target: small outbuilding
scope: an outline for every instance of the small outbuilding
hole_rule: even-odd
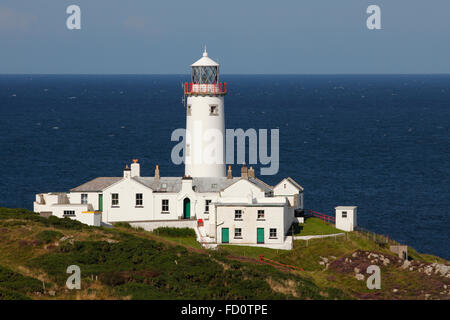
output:
[[[354,231],[354,229],[357,225],[357,206],[338,206],[336,207],[335,208],[335,214],[336,222],[335,224],[336,228],[347,232]]]

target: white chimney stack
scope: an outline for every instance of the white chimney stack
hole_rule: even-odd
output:
[[[138,159],[133,159],[133,163],[131,165],[131,177],[140,177],[140,164],[138,163]]]
[[[123,174],[124,178],[129,179],[131,176],[131,170],[127,164],[123,172]]]

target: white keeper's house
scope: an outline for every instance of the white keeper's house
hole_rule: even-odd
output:
[[[156,164],[154,176],[144,177],[140,175],[140,164],[136,158],[132,163],[126,166],[121,177],[99,177],[63,193],[41,193],[36,195],[34,210],[44,216],[70,217],[92,226],[111,225],[117,222],[127,222],[136,227],[141,227],[150,231],[160,226],[193,228],[196,232],[198,241],[209,247],[224,243],[260,246],[273,248],[288,249],[292,248],[292,238],[287,236],[291,225],[301,219],[303,208],[303,188],[291,178],[282,179],[277,185],[271,186],[256,177],[254,169],[243,164],[239,176],[232,176],[231,167],[226,168],[225,161],[221,164],[209,164],[186,161],[184,177],[162,177]],[[225,138],[224,97],[226,93],[226,83],[219,83],[219,65],[210,58],[205,50],[203,57],[192,65],[192,83],[185,83],[185,95],[187,96],[186,123],[187,130],[191,130],[194,124],[200,122],[202,130],[215,129],[220,130]],[[186,158],[190,157],[190,150],[196,150],[195,136],[185,144]],[[202,135],[201,130],[192,130],[192,135]]]

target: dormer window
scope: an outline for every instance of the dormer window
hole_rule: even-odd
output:
[[[191,105],[188,105],[187,108],[187,116],[191,116]]]
[[[216,105],[210,105],[210,115],[218,115],[218,106]]]

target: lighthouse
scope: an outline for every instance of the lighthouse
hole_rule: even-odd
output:
[[[186,109],[185,175],[192,177],[226,177],[225,154],[225,120],[224,97],[226,94],[226,83],[219,82],[219,64],[210,58],[205,48],[203,55],[200,59],[191,65],[192,71],[191,82],[185,83],[184,89],[184,93],[187,98]]]

